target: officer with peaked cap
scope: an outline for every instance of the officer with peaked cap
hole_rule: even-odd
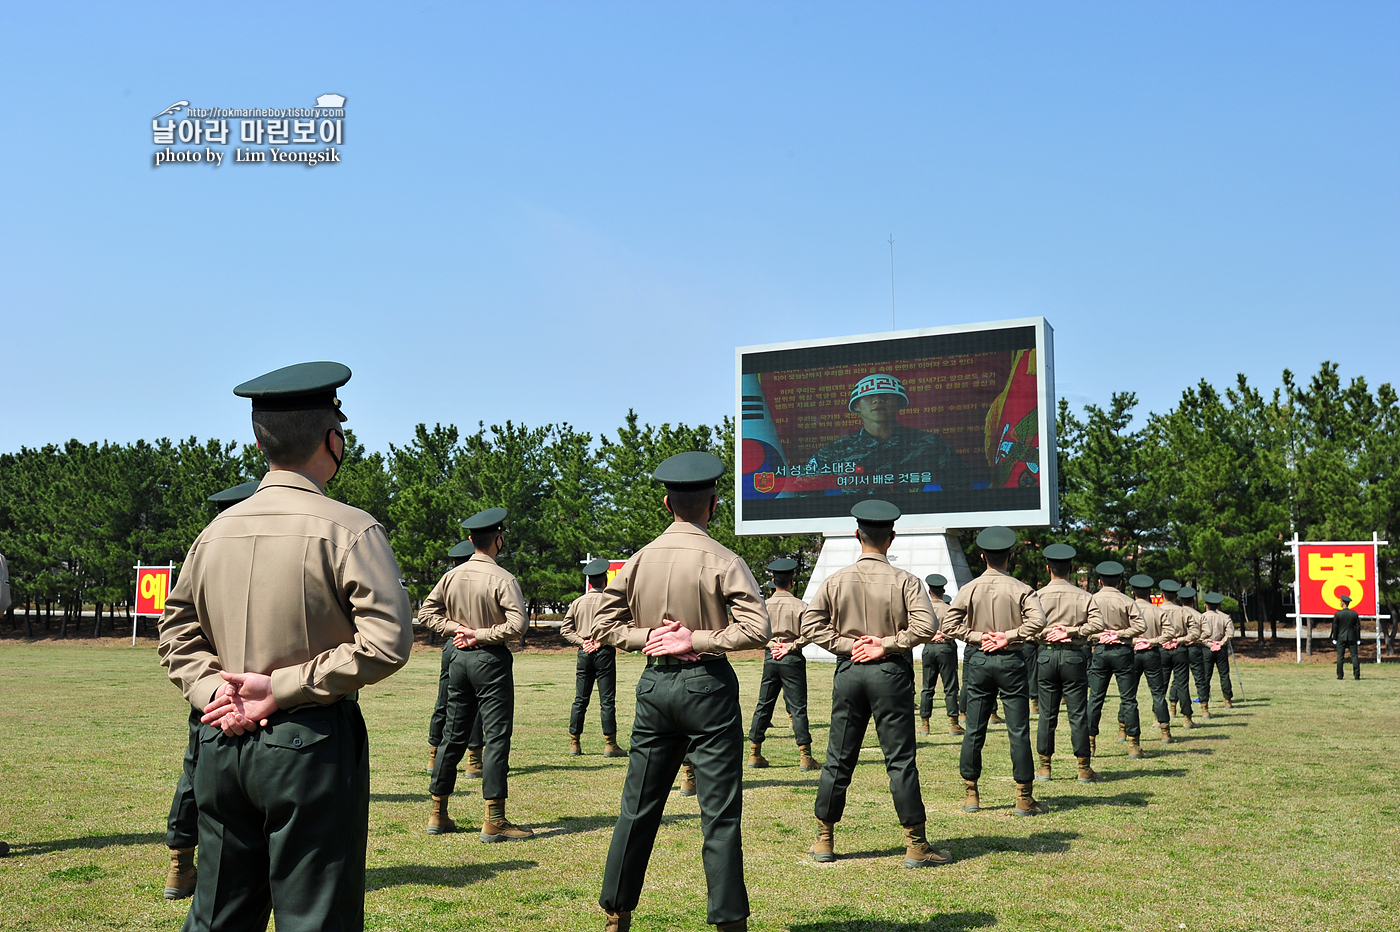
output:
[[[605,741],[604,757],[619,758],[628,756],[616,743],[616,677],[615,650],[613,646],[600,644],[594,637],[594,619],[603,599],[610,562],[598,557],[583,567],[590,589],[569,605],[560,632],[566,641],[578,647],[576,665],[576,694],[572,707],[569,727],[571,756],[582,755],[581,740],[585,717],[595,682],[598,688],[602,728]]]
[[[768,615],[756,580],[742,559],[711,538],[706,531],[717,504],[716,483],[726,469],[719,457],[699,451],[673,455],[660,463],[653,477],[667,488],[663,503],[674,519],[658,538],[632,555],[605,590],[603,604],[594,618],[594,637],[601,643],[647,654],[647,666],[638,681],[633,733],[619,819],[612,835],[599,901],[611,932],[626,932],[637,903],[667,796],[686,753],[695,767],[703,837],[702,858],[708,886],[707,921],[725,932],[746,929],[749,906],[743,871],[741,832],[742,802],[742,724],[737,680],[725,652],[763,646],[771,636]]]
[[[1222,697],[1226,708],[1232,708],[1233,690],[1230,678],[1229,655],[1229,644],[1234,635],[1233,618],[1219,609],[1225,598],[1219,592],[1209,592],[1202,597],[1208,607],[1202,618],[1202,641],[1204,669],[1204,689],[1201,694],[1202,715],[1207,716],[1210,697],[1212,670],[1218,672]]]
[[[450,665],[448,711],[442,749],[435,759],[430,786],[432,802],[427,832],[434,835],[454,832],[456,824],[448,815],[449,798],[455,788],[457,766],[466,750],[471,725],[479,712],[482,721],[484,818],[479,838],[486,843],[531,838],[534,832],[511,823],[506,816],[507,780],[514,708],[513,657],[506,645],[523,634],[528,624],[523,595],[515,577],[495,562],[505,546],[504,527],[507,511],[503,508],[489,508],[462,521],[475,551],[466,562],[448,571],[423,602],[418,615],[419,622],[442,635],[451,636],[457,651]]]
[[[191,705],[189,717],[189,738],[183,762],[183,769],[177,784],[168,818],[166,840],[171,860],[164,889],[164,898],[173,900],[188,897],[194,893],[197,880],[194,858],[198,840],[198,815],[193,784],[198,755],[202,710]],[[215,505],[219,514],[248,498],[257,490],[259,483],[255,479],[209,495],[207,501]]]
[[[749,768],[767,768],[769,763],[760,752],[780,691],[792,721],[792,727],[799,752],[799,771],[817,771],[820,767],[811,755],[811,737],[808,717],[806,667],[802,649],[806,642],[801,633],[801,621],[807,604],[790,592],[798,562],[789,558],[778,558],[767,565],[774,584],[774,594],[766,601],[771,635],[767,646],[756,706],[749,735],[750,747]]]
[[[1333,617],[1332,638],[1336,647],[1336,672],[1338,681],[1344,679],[1343,673],[1346,651],[1350,648],[1354,679],[1360,680],[1360,665],[1359,648],[1361,633],[1360,615],[1350,607],[1352,599],[1349,594],[1338,596],[1343,606]],[[1222,673],[1223,682],[1228,683],[1228,669]]]
[[[314,929],[362,929],[369,797],[368,737],[356,697],[360,688],[382,680],[406,664],[412,645],[412,617],[406,590],[384,529],[371,515],[323,495],[345,454],[337,389],[351,378],[348,367],[322,361],[284,368],[242,384],[234,392],[253,401],[253,431],[270,469],[251,498],[224,511],[195,539],[160,623],[159,655],[188,702],[205,710],[193,783],[199,814],[200,870],[185,928],[261,928],[275,909],[279,927]]]
[[[1140,743],[1141,734],[1137,695],[1139,681],[1134,654],[1139,649],[1138,640],[1145,630],[1144,622],[1134,600],[1121,590],[1123,567],[1115,562],[1108,568],[1115,573],[1100,573],[1100,590],[1092,598],[1091,617],[1097,619],[1101,630],[1094,642],[1094,651],[1089,673],[1090,750],[1096,753],[1096,742],[1110,678],[1115,679],[1119,692],[1119,708],[1120,732],[1129,745],[1128,758],[1140,759],[1145,756]]]
[[[959,722],[959,701],[960,691],[956,642],[945,636],[941,628],[947,605],[951,600],[944,592],[948,580],[941,574],[933,573],[924,579],[929,588],[931,605],[938,630],[933,639],[922,647],[923,687],[920,700],[920,734],[929,734],[934,694],[937,681],[941,678],[944,692],[945,708],[949,723],[949,734],[956,737],[965,733]]]
[[[1034,765],[1029,740],[1029,706],[1025,663],[1018,649],[1025,640],[1037,637],[1047,624],[1035,590],[1006,573],[1011,550],[1017,542],[1016,533],[1007,527],[988,527],[976,536],[987,569],[957,593],[945,619],[946,634],[965,641],[964,677],[968,692],[968,722],[960,759],[960,771],[965,784],[964,811],[975,812],[980,809],[978,783],[982,768],[982,753],[988,722],[997,693],[1003,697],[1014,779],[1017,786],[1016,815],[1033,816],[1049,810],[1033,796]]]
[[[428,738],[430,750],[428,771],[432,771],[445,730],[449,701],[451,661],[458,651],[450,636],[444,639],[441,657],[438,694],[430,721]],[[481,713],[477,712],[467,744],[467,761],[464,771],[470,779],[481,779],[481,756],[482,738]],[[460,566],[476,551],[468,538],[449,548],[448,555],[454,567]]]
[[[844,813],[848,788],[872,718],[883,753],[896,813],[905,835],[905,868],[919,868],[949,863],[949,851],[934,850],[926,838],[926,815],[917,768],[914,711],[910,701],[914,683],[911,649],[932,640],[938,625],[929,599],[917,577],[890,565],[887,554],[895,536],[894,525],[901,513],[895,505],[871,498],[857,503],[851,510],[862,552],[856,562],[829,575],[820,585],[803,619],[803,631],[808,640],[838,656],[833,682],[829,740],[815,804],[818,833],[811,852],[817,862],[834,861],[834,830]]]
[[[1093,614],[1093,597],[1084,589],[1070,581],[1076,550],[1068,544],[1058,543],[1047,546],[1043,551],[1051,581],[1036,593],[1048,622],[1038,639],[1043,641],[1038,657],[1040,708],[1036,743],[1039,765],[1034,778],[1040,782],[1050,781],[1062,697],[1068,714],[1072,749],[1078,765],[1077,779],[1084,784],[1102,779],[1091,767],[1088,715],[1088,675],[1086,646],[1090,637],[1102,631],[1102,618]]]
[[[1164,632],[1169,636],[1162,646],[1164,665],[1169,678],[1168,692],[1169,706],[1169,715],[1176,717],[1179,709],[1183,720],[1182,727],[1189,729],[1193,728],[1192,711],[1189,683],[1191,633],[1188,616],[1178,602],[1178,594],[1182,585],[1173,579],[1165,578],[1157,584],[1163,595],[1162,611]]]
[[[1195,683],[1200,714],[1203,719],[1210,719],[1208,703],[1209,697],[1209,674],[1208,669],[1209,645],[1204,641],[1203,616],[1196,608],[1195,601],[1197,590],[1189,586],[1182,586],[1177,593],[1177,602],[1178,610],[1186,620],[1188,635],[1187,640],[1190,672]],[[1187,713],[1189,714],[1191,704],[1187,704]]]
[[[1170,673],[1165,644],[1174,639],[1176,633],[1172,625],[1172,617],[1151,603],[1152,577],[1138,573],[1127,580],[1133,591],[1135,603],[1144,623],[1144,633],[1135,640],[1135,668],[1138,675],[1146,678],[1151,696],[1154,718],[1160,730],[1162,744],[1172,743],[1167,697]],[[1126,720],[1119,723],[1126,737]]]

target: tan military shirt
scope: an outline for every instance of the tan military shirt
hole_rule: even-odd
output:
[[[594,619],[598,609],[602,603],[602,590],[592,589],[573,601],[568,608],[559,633],[567,642],[580,646],[586,641],[593,638]]]
[[[944,632],[946,636],[980,647],[983,633],[1006,632],[1010,647],[1019,646],[1022,642],[1033,639],[1045,628],[1046,620],[1039,598],[1030,586],[999,570],[987,568],[980,576],[958,590],[944,620]]]
[[[660,536],[631,557],[605,590],[603,604],[594,617],[594,639],[630,651],[642,651],[651,629],[673,618],[692,630],[692,647],[697,653],[715,655],[728,651],[765,646],[770,636],[769,617],[757,583],[744,561],[715,540],[696,524],[678,521],[670,524]]]
[[[1161,608],[1151,603],[1150,599],[1135,598],[1134,601],[1143,620],[1144,630],[1140,636],[1146,638],[1152,646],[1159,646],[1172,638],[1172,617]]]
[[[308,704],[327,704],[388,676],[407,663],[413,640],[410,602],[384,528],[369,514],[326,497],[313,481],[297,472],[278,470],[267,473],[253,496],[218,515],[194,541],[161,618],[158,652],[169,675],[190,703],[203,709],[223,682],[219,671],[270,674],[273,695],[282,710]]]
[[[1232,639],[1234,633],[1233,626],[1233,619],[1227,614],[1213,609],[1206,612],[1202,617],[1201,639],[1207,643],[1217,641],[1222,642],[1222,650],[1225,643]]]
[[[1164,638],[1164,642],[1174,640],[1184,643],[1188,632],[1186,619],[1178,604],[1164,600],[1163,604],[1157,607],[1161,617]]]
[[[1052,626],[1063,624],[1073,643],[1082,646],[1090,635],[1103,631],[1102,617],[1091,618],[1089,613],[1094,599],[1085,589],[1066,580],[1053,579],[1036,593],[1046,618],[1046,627],[1036,638],[1045,641],[1045,635]]]
[[[1194,608],[1180,604],[1176,604],[1177,613],[1184,622],[1186,627],[1186,636],[1182,642],[1188,644],[1199,643],[1202,639],[1202,614]]]
[[[807,643],[801,632],[803,614],[807,608],[807,604],[788,590],[775,590],[774,594],[766,600],[766,607],[769,615],[771,636],[768,647],[780,641],[788,642],[795,649],[799,649]]]
[[[1090,617],[1099,621],[1101,631],[1117,631],[1119,643],[1132,644],[1134,639],[1144,633],[1144,621],[1135,600],[1117,588],[1105,585],[1093,595]]]
[[[921,581],[906,571],[893,567],[883,554],[863,552],[853,565],[842,568],[823,580],[803,617],[803,633],[807,640],[837,655],[850,655],[857,639],[866,635],[879,637],[887,652],[909,652],[914,646],[931,641],[938,628],[931,602]]]
[[[927,592],[934,618],[935,636],[933,640],[940,642],[947,640],[943,632],[943,627],[949,605],[943,601],[941,597],[935,597]]]
[[[523,594],[515,577],[482,552],[476,552],[466,561],[448,571],[439,581],[420,607],[417,621],[438,633],[451,637],[460,625],[473,629],[480,647],[503,644],[521,637],[529,626]]]

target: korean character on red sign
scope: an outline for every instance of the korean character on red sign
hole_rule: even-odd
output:
[[[315,144],[316,140],[315,125],[315,120],[296,120],[293,124],[293,130],[295,137],[292,141],[296,144]]]
[[[339,144],[343,144],[343,120],[322,120],[319,127],[319,134],[322,142]]]
[[[228,140],[228,122],[225,118],[224,120],[207,120],[204,122],[205,132],[205,136],[208,142],[223,145],[227,144]]]
[[[153,139],[155,145],[172,145],[174,142],[176,127],[175,121],[171,118],[163,127],[159,123],[157,119],[152,119]]]
[[[179,138],[182,143],[191,143],[198,144],[202,143],[203,135],[203,128],[199,120],[182,120],[179,124]]]
[[[274,145],[288,145],[291,120],[283,119],[281,120],[267,120],[268,143]]]
[[[262,144],[265,132],[263,120],[240,120],[240,140],[244,143]]]

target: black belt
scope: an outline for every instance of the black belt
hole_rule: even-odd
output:
[[[1077,643],[1043,642],[1041,645],[1042,649],[1053,650],[1075,650],[1077,651],[1082,650],[1085,644]]]
[[[1132,646],[1130,645],[1118,642],[1107,644],[1099,644],[1098,647],[1106,649],[1126,649]]]
[[[725,660],[726,656],[722,654],[703,656],[699,659],[692,661],[683,661],[671,656],[647,657],[647,667],[693,667]]]

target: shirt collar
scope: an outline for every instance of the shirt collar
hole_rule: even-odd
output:
[[[316,483],[303,474],[289,470],[270,470],[259,483],[258,490],[274,486],[294,488],[322,495],[325,494]]]
[[[708,533],[703,529],[696,525],[687,521],[674,521],[663,530],[663,535],[672,533],[685,534],[697,534],[702,536],[709,537]]]
[[[480,551],[476,551],[469,559],[468,562],[479,561],[488,563],[492,565],[497,565],[495,560],[488,555]]]
[[[857,562],[864,560],[875,560],[888,565],[888,559],[885,555],[878,553],[867,553],[869,552],[860,554]]]

